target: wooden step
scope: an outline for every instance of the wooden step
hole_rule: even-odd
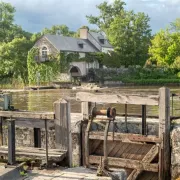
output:
[[[41,160],[46,158],[46,150],[42,148],[23,147],[20,147],[16,148],[16,153],[15,151],[16,157],[24,159],[22,158],[28,158],[36,160]],[[48,149],[48,154],[49,160],[53,161],[58,162],[62,161],[66,156],[66,154],[67,152],[63,150],[62,151],[57,149]],[[0,149],[0,155],[3,156],[7,156],[8,154],[8,147],[6,146],[1,146]]]

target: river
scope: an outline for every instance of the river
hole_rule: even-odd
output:
[[[72,90],[68,89],[55,89],[51,90],[47,90],[16,92],[12,93],[12,104],[16,109],[32,111],[53,111],[53,103],[57,100],[61,98],[69,98],[71,103],[71,112],[80,112],[81,110],[80,103],[76,102],[75,98],[77,91]],[[134,87],[130,86],[132,87],[127,87],[109,88],[101,90],[98,91],[102,92],[101,91],[107,94],[114,94],[118,93],[125,94],[125,93],[130,94],[140,94],[138,93],[153,95],[158,94],[158,91],[159,87],[153,86],[136,86]],[[176,115],[180,116],[180,98],[178,97],[174,97],[174,104],[173,109],[174,115]],[[98,104],[99,108],[107,108],[108,106],[112,106],[116,108],[118,113],[124,113],[124,105],[116,104],[112,105],[108,104],[102,105],[103,104]],[[128,105],[128,113],[132,113],[139,114],[141,113],[141,106],[136,105]],[[147,115],[157,115],[158,113],[158,108],[155,106],[148,106],[147,109]],[[170,87],[171,91],[171,93],[179,93],[180,95],[180,88],[178,87]]]

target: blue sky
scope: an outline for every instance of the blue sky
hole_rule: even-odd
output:
[[[5,0],[3,1],[8,2],[15,6],[16,10],[15,20],[17,24],[22,26],[26,30],[32,32],[37,32],[41,31],[44,27],[50,27],[53,25],[62,24],[66,24],[70,29],[75,31],[83,25],[88,25],[88,23],[85,16],[90,14],[97,15],[98,11],[95,6],[105,0]],[[159,29],[164,28],[171,22],[175,20],[176,18],[180,17],[180,0],[125,0],[126,4],[127,4],[126,8],[130,10],[134,10],[136,12],[144,12],[150,16],[152,22],[150,22],[153,32],[157,32]],[[110,3],[114,0],[108,0]]]

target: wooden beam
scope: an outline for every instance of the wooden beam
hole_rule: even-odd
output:
[[[160,137],[163,141],[163,143],[161,143],[161,148],[159,156],[160,169],[159,170],[159,179],[167,180],[170,179],[170,170],[171,160],[170,141],[170,92],[169,88],[166,88],[164,87],[159,89],[159,139]]]
[[[109,103],[126,104],[149,105],[158,105],[158,96],[150,96],[132,95],[125,95],[117,94],[119,95],[110,94],[112,95],[102,94],[95,94],[84,92],[80,92],[76,94],[76,99],[77,101],[88,102],[95,102],[100,103],[98,102],[105,103]]]
[[[146,121],[146,106],[144,105],[142,105],[142,135],[146,135],[147,134]]]
[[[92,104],[89,102],[82,102],[81,105],[81,112],[83,116],[83,120],[88,120],[89,118],[89,116],[91,112]]]
[[[145,171],[158,172],[158,164],[154,164],[143,162],[136,160],[128,159],[116,158],[112,157],[108,157],[108,166],[119,167],[125,168],[136,169]],[[99,164],[101,156],[97,156],[91,155],[89,157],[89,163],[92,164]]]
[[[72,167],[72,142],[71,127],[70,110],[70,104],[67,100],[63,99],[60,99],[54,103],[55,113],[55,138],[56,148],[69,151],[67,152],[67,156],[68,162],[69,167]]]
[[[17,118],[24,118],[35,119],[39,119],[43,120],[45,119],[50,120],[54,119],[54,113],[52,112],[35,112],[19,111],[0,111],[0,115],[1,117],[14,118],[12,119]]]
[[[158,152],[158,147],[159,146],[156,145],[152,146],[152,147],[148,153],[146,154],[142,160],[143,164],[144,162],[148,163],[151,163],[158,154],[159,150]],[[136,180],[140,173],[142,173],[142,170],[134,169],[128,177],[127,180]]]
[[[15,163],[15,120],[11,119],[9,120],[8,121],[8,164],[10,165],[14,165]]]
[[[126,142],[127,139],[129,143],[130,141],[135,142],[150,142],[159,143],[163,141],[159,138],[158,137],[149,135],[150,136],[145,136],[137,134],[130,134],[118,133],[114,133],[114,139],[114,140],[118,141],[122,141]],[[91,139],[95,139],[102,140],[104,139],[104,135],[103,132],[90,132],[89,138]],[[109,132],[108,135],[108,140],[113,140],[113,133],[111,132]]]
[[[2,129],[3,123],[3,117],[0,117],[0,146],[4,145],[3,144],[3,127]]]

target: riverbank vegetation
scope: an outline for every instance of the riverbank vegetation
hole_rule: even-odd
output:
[[[176,21],[171,23],[166,29],[162,29],[154,35],[152,35],[149,16],[142,12],[137,13],[131,10],[127,10],[125,2],[121,0],[116,0],[111,4],[104,2],[96,6],[99,11],[99,16],[90,15],[86,16],[90,24],[96,25],[97,29],[88,29],[91,31],[104,32],[112,45],[114,46],[114,51],[107,54],[101,53],[97,53],[87,54],[86,59],[81,59],[77,58],[76,54],[66,56],[63,54],[59,54],[58,57],[53,57],[54,61],[38,64],[36,63],[32,48],[35,42],[43,35],[48,33],[74,37],[79,37],[79,30],[76,32],[72,31],[65,25],[55,25],[50,28],[44,28],[42,32],[36,33],[27,32],[14,22],[15,7],[8,3],[0,2],[0,9],[1,13],[0,22],[0,87],[10,86],[19,87],[30,84],[35,84],[37,80],[36,73],[41,72],[41,82],[51,82],[57,73],[66,71],[69,63],[74,60],[77,61],[90,61],[94,59],[98,60],[101,66],[105,65],[107,69],[99,69],[92,73],[92,71],[89,73],[98,81],[106,80],[121,81],[125,83],[146,84],[157,84],[161,85],[164,83],[179,83],[180,77],[180,18],[177,17]],[[113,71],[110,74],[106,73],[108,68]],[[121,74],[118,69],[122,70]]]

